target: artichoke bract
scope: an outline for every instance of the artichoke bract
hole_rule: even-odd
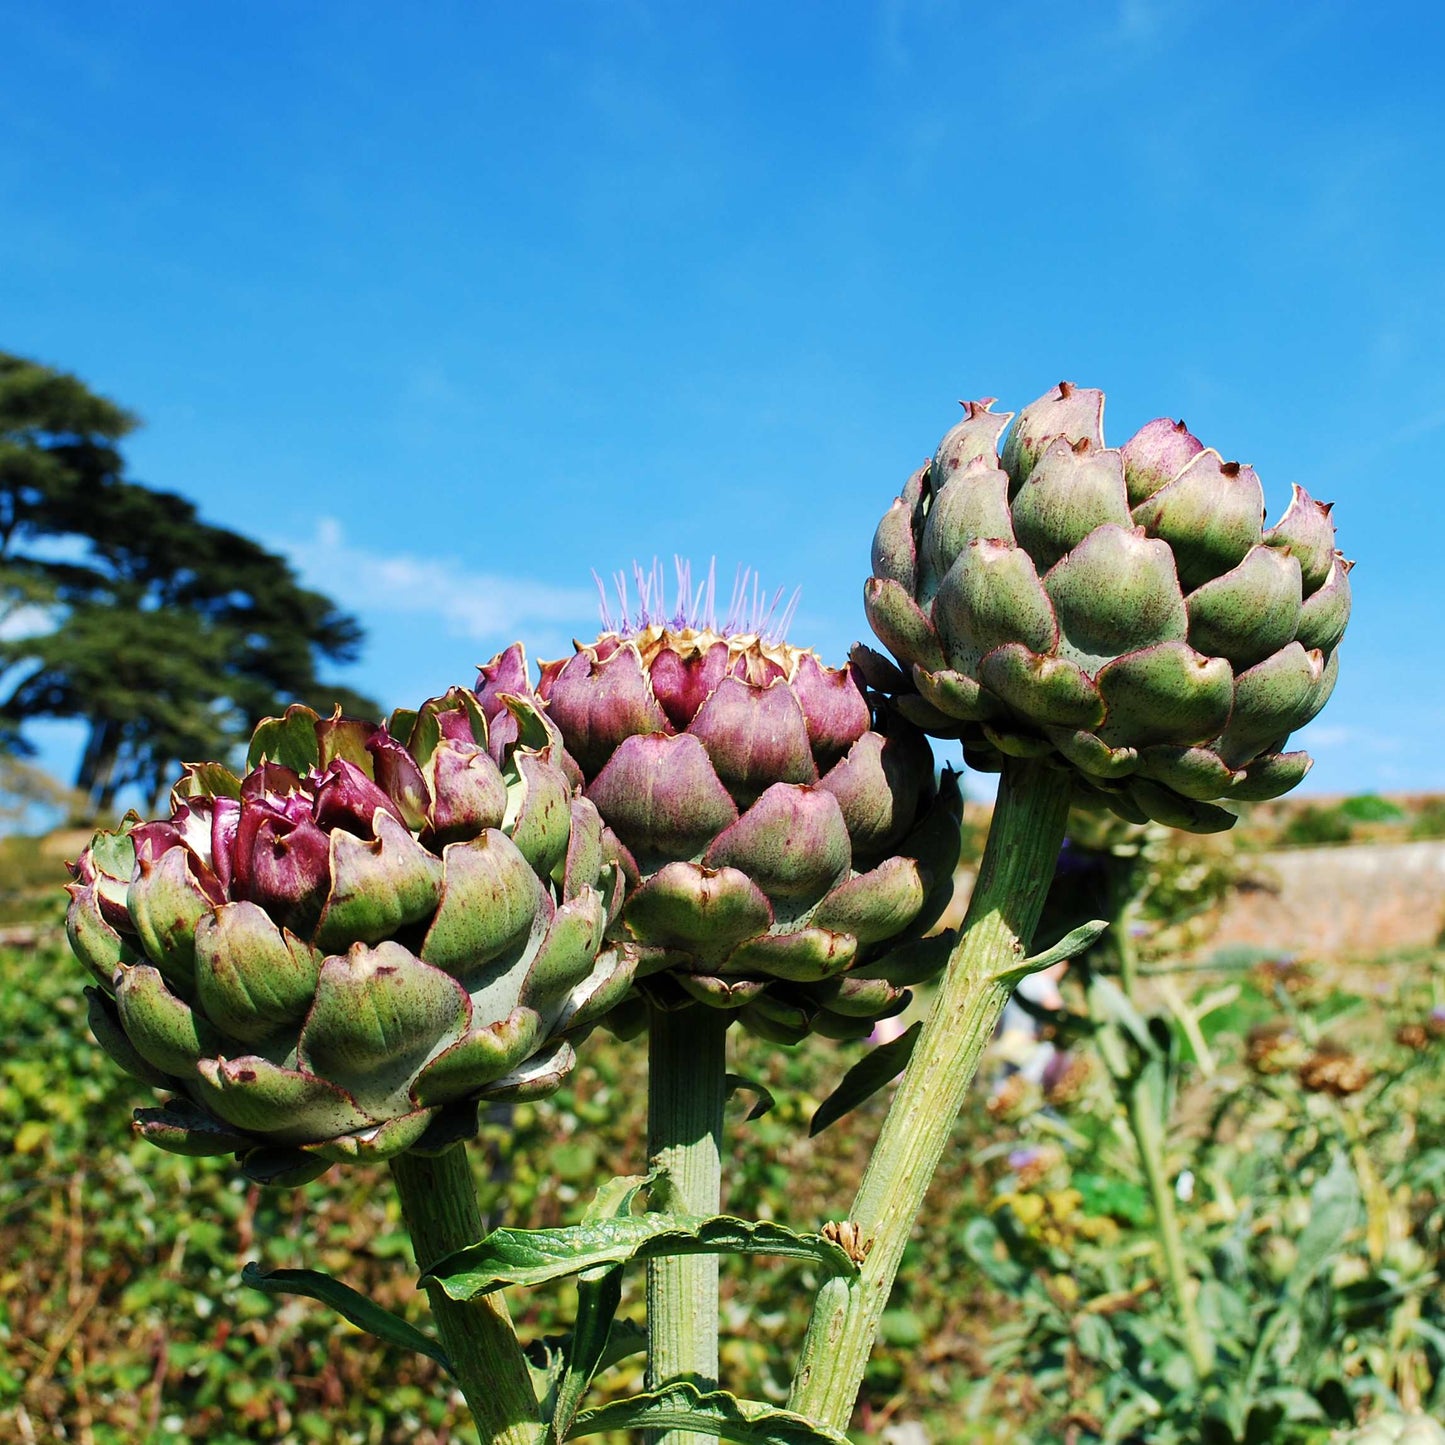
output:
[[[664,609],[660,574],[638,575],[640,602],[632,616],[620,586],[621,617],[604,614],[604,635],[567,658],[542,664],[538,692],[585,776],[585,792],[619,841],[630,885],[617,935],[639,948],[638,979],[650,1001],[666,1008],[697,1003],[735,1011],[747,1027],[770,1039],[793,1043],[812,1030],[839,1038],[868,1033],[875,1019],[906,1005],[906,987],[941,968],[949,940],[921,936],[948,899],[957,855],[959,794],[955,783],[936,790],[930,746],[922,732],[865,691],[852,667],[826,668],[813,652],[785,643],[772,606],[748,601],[745,576],[722,623],[715,618],[711,579],[693,594],[685,564],[679,564],[679,606]],[[525,672],[525,660],[517,651],[483,669],[482,688]]]
[[[1081,793],[1099,796],[1123,817],[1203,832],[1229,827],[1235,816],[1218,802],[1270,800],[1297,785],[1312,764],[1306,752],[1286,750],[1288,737],[1320,711],[1333,689],[1350,604],[1349,563],[1337,549],[1330,510],[1297,485],[1282,517],[1266,528],[1262,487],[1254,470],[1203,446],[1180,421],[1155,419],[1117,449],[1103,444],[1103,392],[1063,383],[1013,417],[976,401],[909,482],[877,528],[865,604],[870,623],[903,672],[867,648],[854,655],[873,683],[893,693],[905,714],[934,735],[961,738],[970,764],[996,770],[1003,756],[1048,757],[1074,771]]]
[[[243,778],[216,764],[190,765],[172,793],[170,817],[99,833],[74,866],[67,926],[72,947],[98,981],[88,992],[92,1028],[103,1047],[133,1075],[175,1096],[164,1107],[137,1111],[137,1131],[160,1146],[185,1154],[237,1154],[247,1175],[267,1183],[302,1182],[339,1160],[383,1160],[410,1148],[441,1148],[476,1131],[478,1100],[543,1094],[560,1083],[576,1058],[571,1042],[628,992],[633,960],[603,940],[620,905],[623,877],[595,805],[575,794],[576,770],[533,699],[455,689],[382,725],[295,708],[257,727]]]

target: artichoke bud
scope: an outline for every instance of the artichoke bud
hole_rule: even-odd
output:
[[[620,911],[608,926],[656,1007],[712,1006],[729,1010],[770,1038],[797,1041],[821,1010],[797,990],[867,964],[916,922],[934,881],[917,859],[894,854],[928,811],[934,793],[931,751],[924,736],[870,690],[868,679],[901,676],[880,654],[860,655],[840,669],[785,641],[782,593],[768,600],[744,573],[721,621],[712,577],[694,589],[687,566],[680,563],[677,604],[666,607],[660,570],[637,574],[640,602],[634,608],[620,582],[617,614],[604,605],[604,634],[567,658],[542,664],[536,695],[581,771],[583,800],[596,807],[613,870],[630,884]],[[889,577],[879,586],[905,601],[903,628],[919,610],[899,579],[912,579],[919,550],[911,531],[923,505],[922,473],[875,543]],[[992,438],[1006,422],[980,406],[973,429]],[[500,658],[483,670],[483,679],[506,669]],[[959,433],[958,455],[973,445]]]
[[[1181,421],[1157,418],[1114,451],[1103,443],[1103,393],[1064,384],[1018,412],[997,450],[977,429],[949,432],[923,477],[912,476],[880,528],[864,601],[870,624],[898,666],[863,648],[858,654],[861,672],[910,721],[935,736],[961,738],[968,765],[997,771],[1004,758],[1052,757],[1072,771],[1083,794],[1103,798],[1120,816],[1206,831],[1229,825],[1228,803],[1277,796],[1303,778],[1309,760],[1285,749],[1289,735],[1315,716],[1330,695],[1350,606],[1349,563],[1336,549],[1330,510],[1296,485],[1284,515],[1266,528],[1263,487],[1253,469],[1204,446]]]
[[[235,1153],[248,1177],[271,1184],[311,1179],[331,1161],[374,1160],[476,1129],[478,1099],[532,1096],[556,1086],[575,1058],[567,1034],[585,1032],[630,986],[634,960],[605,945],[604,931],[621,906],[620,850],[590,802],[572,796],[559,735],[535,698],[487,700],[457,688],[417,709],[393,714],[389,727],[295,707],[257,727],[244,778],[211,764],[190,765],[172,793],[170,816],[97,834],[75,865],[66,929],[74,950],[101,986],[91,992],[92,1028],[104,1048],[131,1074],[178,1097],[137,1117],[138,1133],[182,1154]],[[518,722],[499,763],[489,716]]]

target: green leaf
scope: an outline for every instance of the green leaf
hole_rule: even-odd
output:
[[[1051,947],[1038,954],[1028,957],[1015,969],[1008,970],[1010,974],[1030,974],[1072,959],[1087,950],[1109,927],[1108,921],[1096,919],[1076,927]]]
[[[1363,1210],[1358,1180],[1346,1155],[1341,1152],[1336,1154],[1330,1169],[1311,1189],[1309,1221],[1296,1241],[1297,1258],[1284,1287],[1286,1297],[1298,1300],[1313,1281],[1339,1254],[1347,1235],[1358,1225]]]
[[[692,1383],[676,1382],[655,1391],[608,1404],[580,1415],[565,1439],[572,1440],[610,1430],[689,1430],[740,1445],[849,1445],[848,1436],[809,1422],[805,1417],[761,1403],[741,1400],[721,1390],[702,1394]]]
[[[555,1381],[555,1392],[551,1394],[549,1414],[552,1440],[563,1439],[575,1416],[585,1392],[606,1357],[616,1313],[621,1301],[622,1269],[619,1264],[584,1270],[578,1278],[575,1325],[564,1346],[562,1368]],[[584,1224],[631,1217],[632,1206],[640,1192],[657,1181],[657,1174],[614,1177],[599,1187],[584,1216]]]
[[[585,1271],[579,1278],[577,1288],[578,1301],[574,1327],[565,1350],[564,1367],[556,1390],[551,1421],[552,1439],[561,1440],[571,1425],[590,1382],[600,1367],[609,1341],[612,1325],[621,1302],[622,1267],[615,1266]]]
[[[737,1094],[747,1094],[753,1096],[755,1102],[746,1114],[744,1122],[751,1122],[770,1112],[777,1104],[770,1090],[761,1084],[734,1073],[728,1073],[725,1077],[728,1099]]]
[[[921,1023],[915,1022],[898,1038],[877,1047],[853,1065],[830,1095],[822,1102],[810,1121],[809,1134],[815,1136],[864,1102],[901,1072],[907,1064],[921,1031]]]
[[[660,1176],[660,1171],[645,1175],[617,1176],[603,1183],[596,1191],[583,1216],[583,1223],[628,1216],[631,1212],[633,1203],[642,1190],[656,1184]]]
[[[543,1401],[555,1388],[563,1367],[563,1354],[572,1335],[568,1334],[541,1337],[524,1346],[536,1396]],[[594,1372],[599,1374],[619,1363],[647,1350],[647,1331],[643,1325],[628,1319],[613,1321],[606,1346]]]
[[[1010,1294],[1019,1295],[1030,1280],[1030,1271],[1010,1256],[1000,1232],[992,1219],[984,1215],[974,1215],[963,1228],[960,1241],[966,1253],[992,1283]]]
[[[1147,1063],[1162,1058],[1160,1045],[1146,1020],[1114,981],[1095,972],[1088,983],[1089,1013],[1100,1026],[1096,1034],[1096,1042],[1106,1067],[1115,1080],[1125,1082],[1136,1079]]]
[[[671,1214],[648,1214],[642,1216],[590,1221],[571,1227],[527,1231],[499,1227],[478,1243],[447,1256],[422,1278],[422,1284],[438,1282],[450,1298],[466,1301],[511,1284],[535,1285],[594,1268],[671,1255],[702,1254],[756,1254],[808,1260],[836,1275],[855,1276],[858,1267],[839,1246],[817,1234],[799,1234],[769,1221],[751,1222],[727,1216],[699,1217]]]
[[[274,1295],[295,1294],[311,1298],[327,1305],[355,1326],[389,1343],[428,1357],[451,1374],[451,1362],[438,1342],[400,1317],[391,1313],[361,1293],[324,1273],[307,1269],[264,1270],[254,1261],[243,1267],[242,1283],[261,1292]]]
[[[550,1418],[555,1407],[555,1399],[565,1365],[565,1353],[571,1335],[557,1335],[539,1338],[524,1346],[524,1353],[534,1395],[541,1405],[545,1418]]]

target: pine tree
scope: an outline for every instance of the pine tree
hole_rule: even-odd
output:
[[[357,658],[363,635],[359,624],[324,595],[302,587],[287,561],[237,532],[205,523],[189,500],[127,480],[119,444],[138,424],[134,416],[63,372],[0,352],[0,619],[10,622],[0,652],[7,690],[0,706],[0,741],[19,753],[27,750],[22,728],[33,718],[80,718],[89,726],[75,781],[92,816],[108,812],[124,786],[156,795],[180,760],[223,755],[246,736],[254,722],[295,702],[375,716],[377,705],[343,687],[323,684],[316,671],[320,662],[347,663]],[[20,627],[22,608],[38,625]]]

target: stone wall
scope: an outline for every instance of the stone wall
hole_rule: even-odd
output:
[[[1360,958],[1404,948],[1436,945],[1445,930],[1445,841],[1430,841],[1292,849],[1257,855],[1249,860],[1248,879],[1224,909],[1206,952],[1233,945],[1256,946],[1290,954]]]

